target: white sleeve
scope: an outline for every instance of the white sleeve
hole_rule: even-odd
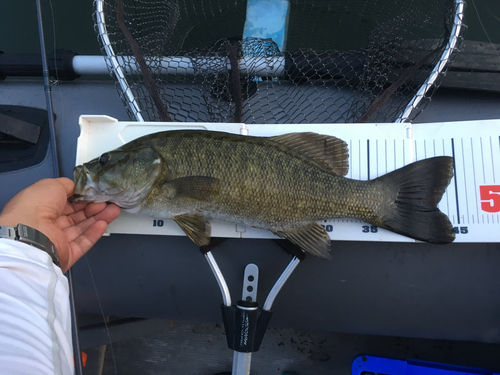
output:
[[[8,239],[0,239],[0,374],[45,374],[50,375],[73,374],[74,370],[71,333],[71,324],[68,281],[59,267],[54,265],[49,255],[26,244]]]

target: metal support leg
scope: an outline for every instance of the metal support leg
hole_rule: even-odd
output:
[[[231,297],[228,287],[220,269],[210,251],[205,252],[202,250],[209,264],[221,290],[223,301],[222,313],[228,342],[228,347],[234,350],[232,371],[232,375],[250,375],[252,352],[257,351],[267,328],[272,313],[270,310],[277,295],[291,274],[300,262],[299,258],[295,256],[284,271],[273,287],[264,304],[264,309],[260,311],[256,302],[259,270],[255,264],[250,264],[246,266],[244,277],[242,299],[238,301],[236,305],[231,305]]]

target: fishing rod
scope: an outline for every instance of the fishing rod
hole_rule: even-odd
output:
[[[50,83],[50,78],[47,59],[42,17],[41,0],[36,0],[37,11],[37,15],[40,43],[42,61],[44,85],[46,104],[48,115],[48,120],[50,132],[50,139],[54,177],[60,177],[59,165],[59,161],[57,153],[57,148],[55,124]],[[73,351],[76,375],[83,375],[82,357],[79,342],[78,326],[76,316],[76,309],[74,293],[74,285],[72,271],[70,268],[66,273],[68,280],[71,318],[73,347]]]

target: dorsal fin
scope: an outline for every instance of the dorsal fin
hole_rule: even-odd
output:
[[[347,143],[342,140],[335,137],[309,132],[303,133],[291,133],[278,136],[270,137],[271,140],[287,146],[305,155],[321,167],[328,171],[344,177],[348,173],[349,167],[349,163],[348,158],[349,156]]]

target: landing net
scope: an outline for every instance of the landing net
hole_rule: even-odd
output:
[[[461,39],[464,2],[460,0],[290,0],[285,34],[286,42],[281,47],[271,38],[247,37],[244,32],[248,10],[246,1],[204,0],[185,1],[165,0],[95,0],[95,24],[110,73],[116,78],[118,90],[131,118],[138,121],[237,122],[266,124],[279,123],[320,123],[397,122],[413,120],[436,89]]]

